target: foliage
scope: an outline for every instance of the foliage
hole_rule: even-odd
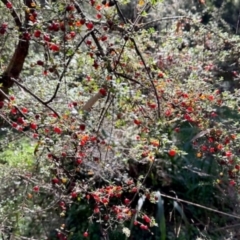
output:
[[[157,19],[152,16],[166,4],[161,1],[138,1],[130,22],[123,7],[116,0],[102,1],[52,1],[39,3],[29,0],[12,3],[2,0],[0,7],[6,11],[0,21],[1,67],[0,101],[2,124],[30,140],[22,140],[16,157],[5,146],[1,158],[7,158],[11,168],[3,166],[1,175],[4,183],[1,187],[1,231],[3,238],[13,236],[18,239],[101,239],[198,239],[224,239],[237,233],[223,228],[234,224],[238,217],[239,153],[239,93],[237,89],[239,78],[238,65],[239,37],[221,29],[218,21],[205,16],[209,5],[200,0],[196,7],[200,11],[189,11],[181,16]],[[170,19],[166,27],[159,28],[154,24]],[[14,169],[20,165],[22,170]]]

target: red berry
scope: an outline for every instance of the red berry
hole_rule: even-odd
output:
[[[233,180],[230,180],[229,185],[231,186],[235,186],[236,184],[237,183]]]
[[[33,136],[33,138],[36,138],[34,139],[38,138],[38,134],[34,133]]]
[[[99,92],[102,96],[106,96],[107,94],[107,93],[106,89],[102,88],[99,90]]]
[[[17,114],[18,111],[17,108],[13,107],[11,110],[12,115],[13,114]]]
[[[78,194],[76,192],[72,192],[71,195],[71,197],[74,198],[72,199],[77,198]]]
[[[99,208],[97,207],[94,208],[94,213],[96,214],[100,212]]]
[[[32,130],[36,130],[37,128],[37,124],[35,123],[30,123],[30,127]]]
[[[41,31],[40,30],[36,30],[34,33],[34,37],[39,38],[41,35]]]
[[[94,26],[92,22],[88,22],[87,24],[86,22],[86,26],[88,30],[92,30]]]
[[[92,41],[90,40],[86,40],[86,44],[90,46],[92,43]]]
[[[12,125],[13,128],[17,128],[18,124],[17,126],[17,123],[13,122]]]
[[[50,42],[50,36],[48,34],[44,34],[43,39],[45,40],[43,41]]]
[[[124,199],[124,204],[128,205],[130,202],[131,201],[127,198]]]
[[[85,124],[80,124],[80,130],[84,131],[86,127]]]
[[[52,29],[55,31],[59,31],[60,27],[59,23],[54,23],[56,22],[52,23]]]
[[[131,190],[131,192],[135,193],[139,190],[138,189],[137,187],[133,187]]]
[[[34,192],[39,192],[39,188],[40,190],[39,186],[34,186],[33,189]]]
[[[9,100],[10,99],[12,101],[16,100],[15,99],[15,97],[14,96],[10,96]]]
[[[148,226],[141,224],[140,227],[142,230],[147,230],[148,228]]]
[[[89,233],[88,232],[84,232],[83,235],[86,239],[89,235]]]
[[[21,111],[24,113],[27,113],[28,111],[28,109],[24,107],[22,109],[21,107]]]
[[[225,154],[227,157],[231,157],[232,155],[233,154],[229,151],[225,152]]]
[[[31,38],[31,36],[29,32],[24,32],[22,36],[24,40],[30,40]]]
[[[105,35],[101,37],[102,42],[103,41],[107,40],[107,36]]]
[[[170,151],[169,149],[169,153],[168,151],[169,156],[174,157],[176,154],[176,150],[172,149]]]
[[[239,171],[240,169],[240,165],[237,165],[236,164],[235,169]]]
[[[1,29],[2,28],[6,29],[8,26],[8,24],[6,23],[2,23],[1,25]]]
[[[6,5],[6,6],[8,9],[12,9],[12,3],[11,2],[7,2]]]
[[[78,165],[82,164],[83,160],[82,162],[82,159],[78,158],[76,161],[76,162]]]
[[[58,127],[54,127],[53,131],[58,134],[61,134],[62,132],[62,130]]]
[[[60,50],[60,46],[57,44],[52,44],[54,43],[50,44],[49,49],[55,52],[58,52]]]
[[[164,74],[161,72],[159,72],[158,75],[159,78],[163,78]]]
[[[143,218],[146,223],[150,223],[151,221],[151,219],[146,215],[144,215]]]
[[[80,22],[82,25],[85,24],[86,20],[85,19],[81,19]]]
[[[42,66],[44,65],[44,62],[40,60],[38,60],[37,63],[37,65]]]
[[[59,183],[59,179],[57,178],[53,178],[52,181],[53,184],[58,184]]]
[[[17,120],[17,123],[20,124],[24,124],[24,119],[21,117],[20,116]]]
[[[74,38],[76,35],[77,34],[73,31],[71,31],[70,34],[71,38]]]
[[[140,125],[141,123],[141,121],[137,119],[134,119],[134,123],[137,125]]]
[[[59,202],[59,206],[63,209],[65,209],[65,202],[61,201]]]
[[[67,5],[66,10],[67,11],[74,11],[75,8],[74,5],[70,4],[72,5]]]

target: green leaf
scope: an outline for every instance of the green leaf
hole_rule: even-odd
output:
[[[165,240],[166,238],[166,223],[164,213],[164,207],[163,202],[164,204],[163,198],[162,200],[160,192],[157,192],[158,201],[157,204],[157,212],[156,221],[158,224],[161,235],[161,240]]]

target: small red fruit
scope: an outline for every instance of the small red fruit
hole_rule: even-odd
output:
[[[107,36],[105,35],[101,37],[102,42],[103,41],[106,41],[107,40]]]
[[[143,219],[146,223],[150,223],[151,221],[151,220],[146,214],[145,216],[144,214]]]
[[[85,24],[86,20],[85,19],[81,19],[80,22],[80,24],[83,24],[81,25]]]
[[[168,151],[169,156],[174,157],[176,154],[176,150],[172,149],[170,151],[169,149],[169,153]]]
[[[128,205],[130,202],[131,201],[127,198],[124,199],[124,204]]]
[[[20,124],[24,124],[24,119],[21,117],[20,116],[17,120],[17,123]]]
[[[12,9],[12,7],[13,7],[11,2],[7,2],[6,5],[6,6],[8,9]]]
[[[22,109],[21,107],[21,111],[24,113],[27,113],[28,111],[28,109],[24,107]]]
[[[58,134],[61,134],[62,132],[62,130],[58,127],[54,127],[53,131]]]
[[[75,8],[74,5],[70,4],[72,5],[67,5],[66,10],[67,11],[74,11]]]
[[[50,44],[49,49],[55,52],[58,52],[60,50],[60,46],[57,44],[52,44],[54,43]]]
[[[44,34],[43,39],[45,40],[43,41],[50,42],[50,36],[48,34]]]
[[[82,159],[78,158],[76,161],[76,162],[78,165],[82,164],[83,160],[82,162]]]
[[[237,183],[233,180],[230,180],[229,185],[231,186],[235,186],[236,184]]]
[[[134,123],[137,125],[140,125],[141,123],[141,121],[137,119],[134,119]]]
[[[59,179],[57,178],[53,178],[52,181],[53,184],[58,184],[59,183]]]
[[[36,130],[37,128],[37,124],[35,123],[30,123],[30,127],[32,130]]]
[[[90,40],[86,40],[86,44],[90,46],[92,43],[92,41]]]
[[[60,200],[59,205],[60,207],[64,209],[65,207],[65,202],[61,201]]]
[[[148,228],[148,226],[141,224],[140,227],[142,230],[147,230]]]
[[[18,124],[17,126],[17,123],[13,122],[12,125],[13,128],[17,128]]]
[[[39,38],[41,35],[41,31],[40,30],[36,30],[34,33],[34,37]]]
[[[99,208],[97,207],[94,208],[94,213],[96,214],[100,212]]]
[[[76,192],[72,192],[71,195],[71,196],[73,199],[77,198],[78,194]]]
[[[76,35],[77,34],[73,31],[71,31],[70,34],[71,38],[74,38]]]
[[[107,93],[106,89],[102,88],[99,90],[99,92],[102,96],[106,96],[107,94]]]
[[[84,232],[83,235],[86,239],[89,235],[89,233],[88,232]]]
[[[138,189],[137,187],[133,187],[131,190],[131,192],[135,193],[139,190]]]
[[[86,23],[86,26],[88,30],[92,30],[94,26],[95,25],[91,22],[87,22],[89,23]]]
[[[42,66],[44,65],[44,62],[40,60],[38,60],[37,63],[37,65]]]
[[[39,186],[34,186],[33,189],[34,192],[39,192],[39,188],[40,190]]]
[[[86,127],[85,124],[80,124],[80,130],[83,131],[84,131]]]

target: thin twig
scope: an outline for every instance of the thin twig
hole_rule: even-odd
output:
[[[133,42],[135,49],[135,50],[137,54],[141,59],[142,62],[149,77],[149,79],[153,88],[157,103],[158,109],[157,114],[159,119],[161,115],[160,103],[158,95],[157,90],[153,82],[153,78],[149,69],[148,68],[144,59],[135,41],[133,38],[131,38],[129,39]]]
[[[36,99],[42,104],[48,108],[54,113],[55,113],[58,118],[60,118],[60,115],[51,107],[37,96],[24,86],[18,82],[18,81],[13,78],[10,79],[16,83],[14,84],[16,84],[21,88],[28,93],[33,97]]]
[[[202,205],[198,204],[185,200],[174,197],[164,194],[161,193],[161,196],[164,197],[168,198],[169,199],[175,200],[181,202],[186,203],[190,205],[198,207],[212,212],[219,213],[219,214],[234,218],[239,219],[240,219],[240,215],[235,215],[227,213],[217,210],[207,207],[206,207]]]
[[[59,79],[57,86],[53,95],[49,100],[44,103],[47,104],[53,101],[55,98],[60,87],[61,82],[63,78],[64,77],[68,67],[72,60],[75,54],[81,45],[85,40],[91,33],[92,31],[85,34],[85,35],[76,47],[73,53],[69,58]]]

